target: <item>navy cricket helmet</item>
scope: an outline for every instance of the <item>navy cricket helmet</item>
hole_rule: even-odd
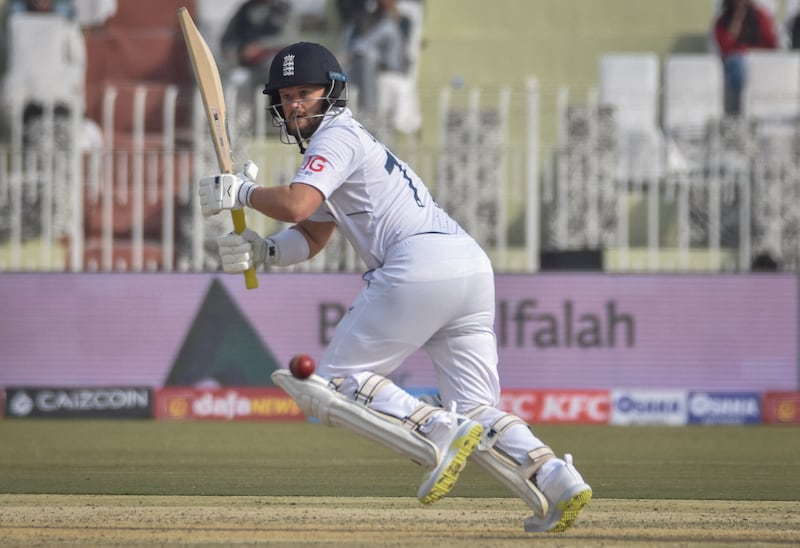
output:
[[[327,96],[331,106],[344,107],[348,98],[343,93],[347,79],[336,57],[326,48],[320,44],[309,42],[297,42],[282,49],[274,57],[269,70],[269,80],[262,92],[270,97],[271,107],[280,106],[279,90],[286,87],[300,85],[314,84],[330,86]]]

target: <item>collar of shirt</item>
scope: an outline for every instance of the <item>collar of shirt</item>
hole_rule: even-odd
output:
[[[347,120],[352,118],[352,111],[346,107],[332,107],[324,118],[317,129],[309,140],[309,143],[317,135],[333,122],[337,120]]]

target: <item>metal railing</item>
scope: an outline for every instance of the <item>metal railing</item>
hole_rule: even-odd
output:
[[[614,128],[613,114],[595,104],[580,109],[557,100],[561,137],[555,145],[542,144],[540,122],[543,96],[535,79],[523,89],[508,87],[490,90],[442,90],[438,96],[438,142],[433,145],[381,134],[427,183],[440,203],[488,249],[498,271],[537,272],[540,250],[602,249],[607,271],[747,271],[755,254],[764,251],[778,257],[784,269],[797,270],[800,259],[800,181],[793,125],[780,131],[727,119],[709,125],[704,135],[666,136],[648,152],[634,151]],[[113,129],[117,90],[111,86],[104,91],[102,120],[88,127],[72,107],[65,115],[56,105],[46,105],[37,121],[25,120],[22,101],[4,102],[8,130],[0,146],[0,271],[206,271],[219,269],[214,239],[231,228],[226,214],[204,220],[200,213],[193,184],[202,176],[217,170],[198,94],[194,96],[188,137],[176,123],[180,90],[170,87],[157,96],[164,126],[156,135],[145,132],[144,122],[150,98],[147,85],[134,90],[131,133],[122,136]],[[289,183],[301,159],[296,148],[280,144],[266,114],[265,97],[257,90],[251,101],[236,102],[236,94],[229,93],[229,126],[237,164],[250,157],[261,166],[259,181],[267,185]],[[321,255],[293,270],[358,271],[363,267],[345,242],[336,239]],[[631,175],[624,167],[632,154],[665,167],[650,176]],[[282,225],[248,211],[248,225],[266,235]]]

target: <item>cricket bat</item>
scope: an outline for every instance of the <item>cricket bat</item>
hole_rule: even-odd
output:
[[[228,135],[225,103],[221,81],[216,63],[210,50],[191,17],[187,8],[181,6],[178,10],[178,15],[184,38],[191,60],[193,69],[201,94],[220,170],[224,173],[233,173],[232,151]],[[231,210],[235,233],[242,233],[246,228],[244,210]],[[245,272],[246,288],[251,289],[258,287],[258,280],[253,266]]]

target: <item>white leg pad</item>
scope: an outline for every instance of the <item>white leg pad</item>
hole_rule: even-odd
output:
[[[493,446],[508,428],[517,424],[527,424],[518,417],[510,414],[504,414],[489,428],[485,428],[477,449],[469,458],[476,462],[493,477],[508,488],[528,505],[536,516],[543,519],[548,514],[549,504],[544,494],[531,480],[540,466],[547,460],[554,457],[552,450],[545,446],[529,452],[527,462],[520,464],[503,452]],[[472,411],[469,415],[474,418],[482,412],[482,407]]]
[[[476,462],[493,477],[505,486],[528,505],[536,516],[544,518],[549,509],[549,504],[543,493],[529,480],[520,473],[520,466],[514,461],[492,448],[483,450],[479,448],[470,455],[470,461]]]
[[[408,457],[413,461],[428,468],[436,467],[439,459],[439,452],[436,446],[421,435],[403,426],[398,419],[375,411],[363,404],[354,402],[330,387],[328,382],[317,375],[312,375],[306,379],[297,379],[287,370],[277,370],[270,375],[274,383],[280,387],[295,401],[306,416],[318,418],[324,425],[341,427],[377,442],[392,450]]]

